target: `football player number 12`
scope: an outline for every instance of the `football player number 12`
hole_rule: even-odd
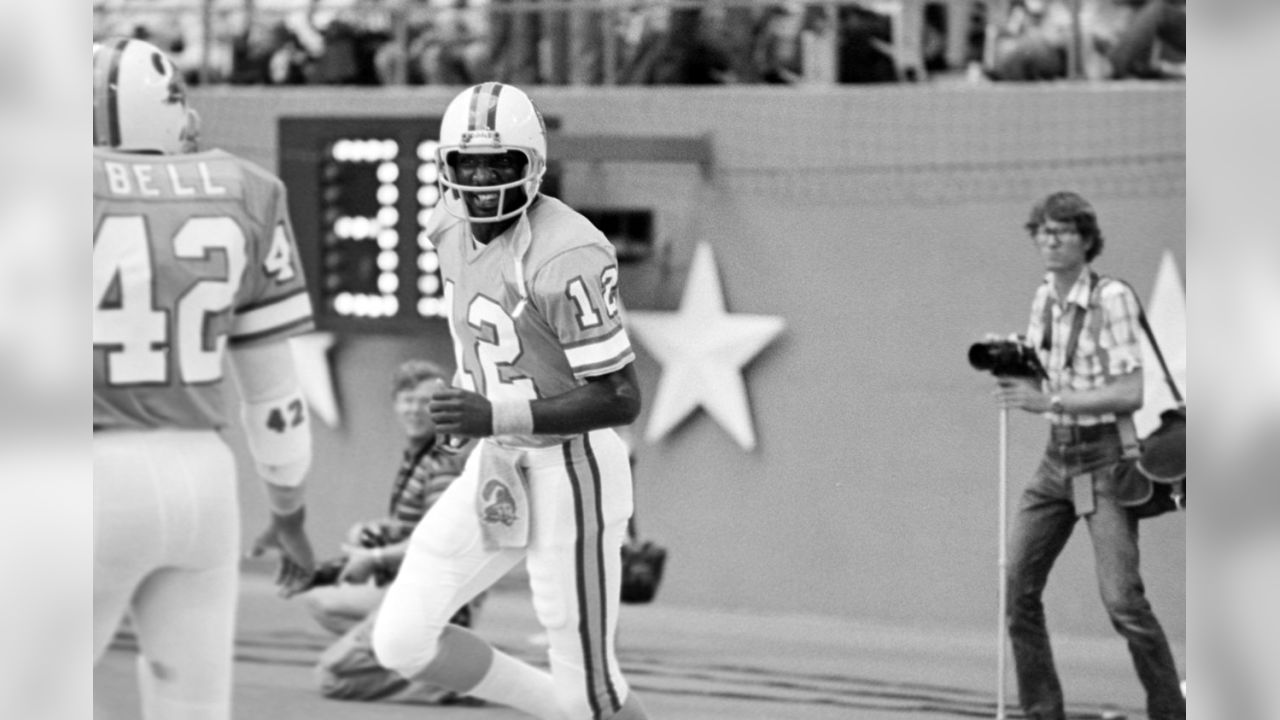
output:
[[[169,322],[170,311],[156,306],[153,250],[143,215],[105,217],[99,227],[93,250],[94,305],[93,346],[107,349],[107,380],[113,385],[155,384],[169,381],[169,353],[175,352],[179,380],[186,384],[210,382],[222,378],[222,353],[226,340],[225,333],[216,337],[211,346],[206,341],[206,322],[209,316],[229,311],[247,262],[246,238],[239,224],[229,217],[196,217],[188,219],[178,230],[172,240],[172,252],[177,259],[206,260],[212,251],[222,251],[226,256],[227,275],[197,280],[178,297]],[[293,274],[287,237],[279,226],[264,265],[269,273],[275,264],[277,278],[284,279],[283,273]]]
[[[504,386],[515,391],[516,396],[531,400],[537,398],[537,392],[531,379],[523,377],[503,377],[502,368],[510,368],[524,351],[513,319],[499,303],[483,295],[475,295],[467,309],[467,322],[476,332],[477,340],[474,345],[475,355],[483,376],[484,386],[477,389],[475,376],[468,369],[461,373],[461,381],[466,389],[488,394],[489,390]],[[586,330],[600,325],[602,320],[581,277],[576,277],[567,284],[565,292],[576,308],[576,318],[581,329]],[[604,310],[610,318],[617,316],[617,267],[611,266],[605,269],[600,277]],[[452,307],[453,281],[446,281],[443,295],[446,307]],[[459,345],[454,336],[455,348]]]

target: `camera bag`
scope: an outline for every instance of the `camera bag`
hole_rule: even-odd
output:
[[[1117,418],[1124,450],[1124,458],[1111,469],[1115,492],[1119,503],[1140,519],[1155,517],[1171,511],[1186,510],[1186,407],[1184,397],[1173,378],[1136,292],[1129,288],[1139,306],[1138,320],[1161,366],[1165,380],[1178,406],[1161,412],[1161,426],[1143,438],[1138,439],[1131,414]],[[1090,272],[1090,310],[1096,307],[1096,292],[1100,282],[1099,276]],[[1069,343],[1071,356],[1082,322],[1076,322]]]
[[[1165,380],[1178,406],[1161,412],[1161,425],[1136,443],[1136,451],[1132,446],[1133,426],[1131,416],[1122,427],[1128,426],[1129,430],[1125,438],[1126,458],[1114,468],[1117,496],[1121,504],[1140,519],[1155,517],[1171,511],[1186,510],[1186,407],[1184,398],[1174,380],[1147,319],[1139,306],[1139,321],[1161,366]]]

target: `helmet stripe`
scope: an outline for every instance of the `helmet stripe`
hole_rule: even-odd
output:
[[[491,99],[489,103],[486,121],[486,129],[491,130],[496,130],[496,118],[499,96],[505,86],[500,83],[493,83]]]
[[[496,129],[496,116],[498,104],[498,98],[504,86],[500,83],[494,82],[486,82],[479,86],[471,97],[468,116],[468,131]]]
[[[118,147],[121,142],[117,89],[121,62],[125,48],[130,41],[125,37],[114,42],[110,48],[99,49],[103,60],[94,62],[94,146]]]
[[[479,101],[482,96],[487,95],[487,90],[490,83],[484,83],[476,88],[474,93],[471,94],[468,116],[468,131],[475,131],[478,124],[477,119],[477,109],[481,106]]]

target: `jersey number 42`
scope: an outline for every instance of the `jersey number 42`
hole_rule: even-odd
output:
[[[247,263],[247,241],[241,226],[230,217],[194,217],[186,220],[172,237],[172,254],[178,260],[206,261],[215,250],[225,254],[227,271],[220,276],[203,277],[173,291],[174,298],[160,297],[162,285],[146,219],[142,214],[104,217],[95,238],[93,256],[93,346],[106,352],[106,379],[112,386],[172,383],[170,357],[173,353],[178,380],[182,385],[213,382],[222,379],[222,361],[226,340],[226,324],[210,338],[209,319],[230,311]],[[280,227],[264,265],[280,264],[276,247],[284,248],[282,271],[293,273],[288,241]]]

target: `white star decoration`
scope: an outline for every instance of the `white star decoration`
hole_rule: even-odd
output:
[[[627,323],[645,347],[659,360],[663,369],[646,430],[646,440],[652,442],[661,439],[699,406],[703,407],[745,451],[754,449],[756,440],[741,372],[743,367],[764,349],[782,330],[785,324],[782,317],[727,313],[711,247],[701,242],[696,248],[679,309],[675,312],[631,312]]]

